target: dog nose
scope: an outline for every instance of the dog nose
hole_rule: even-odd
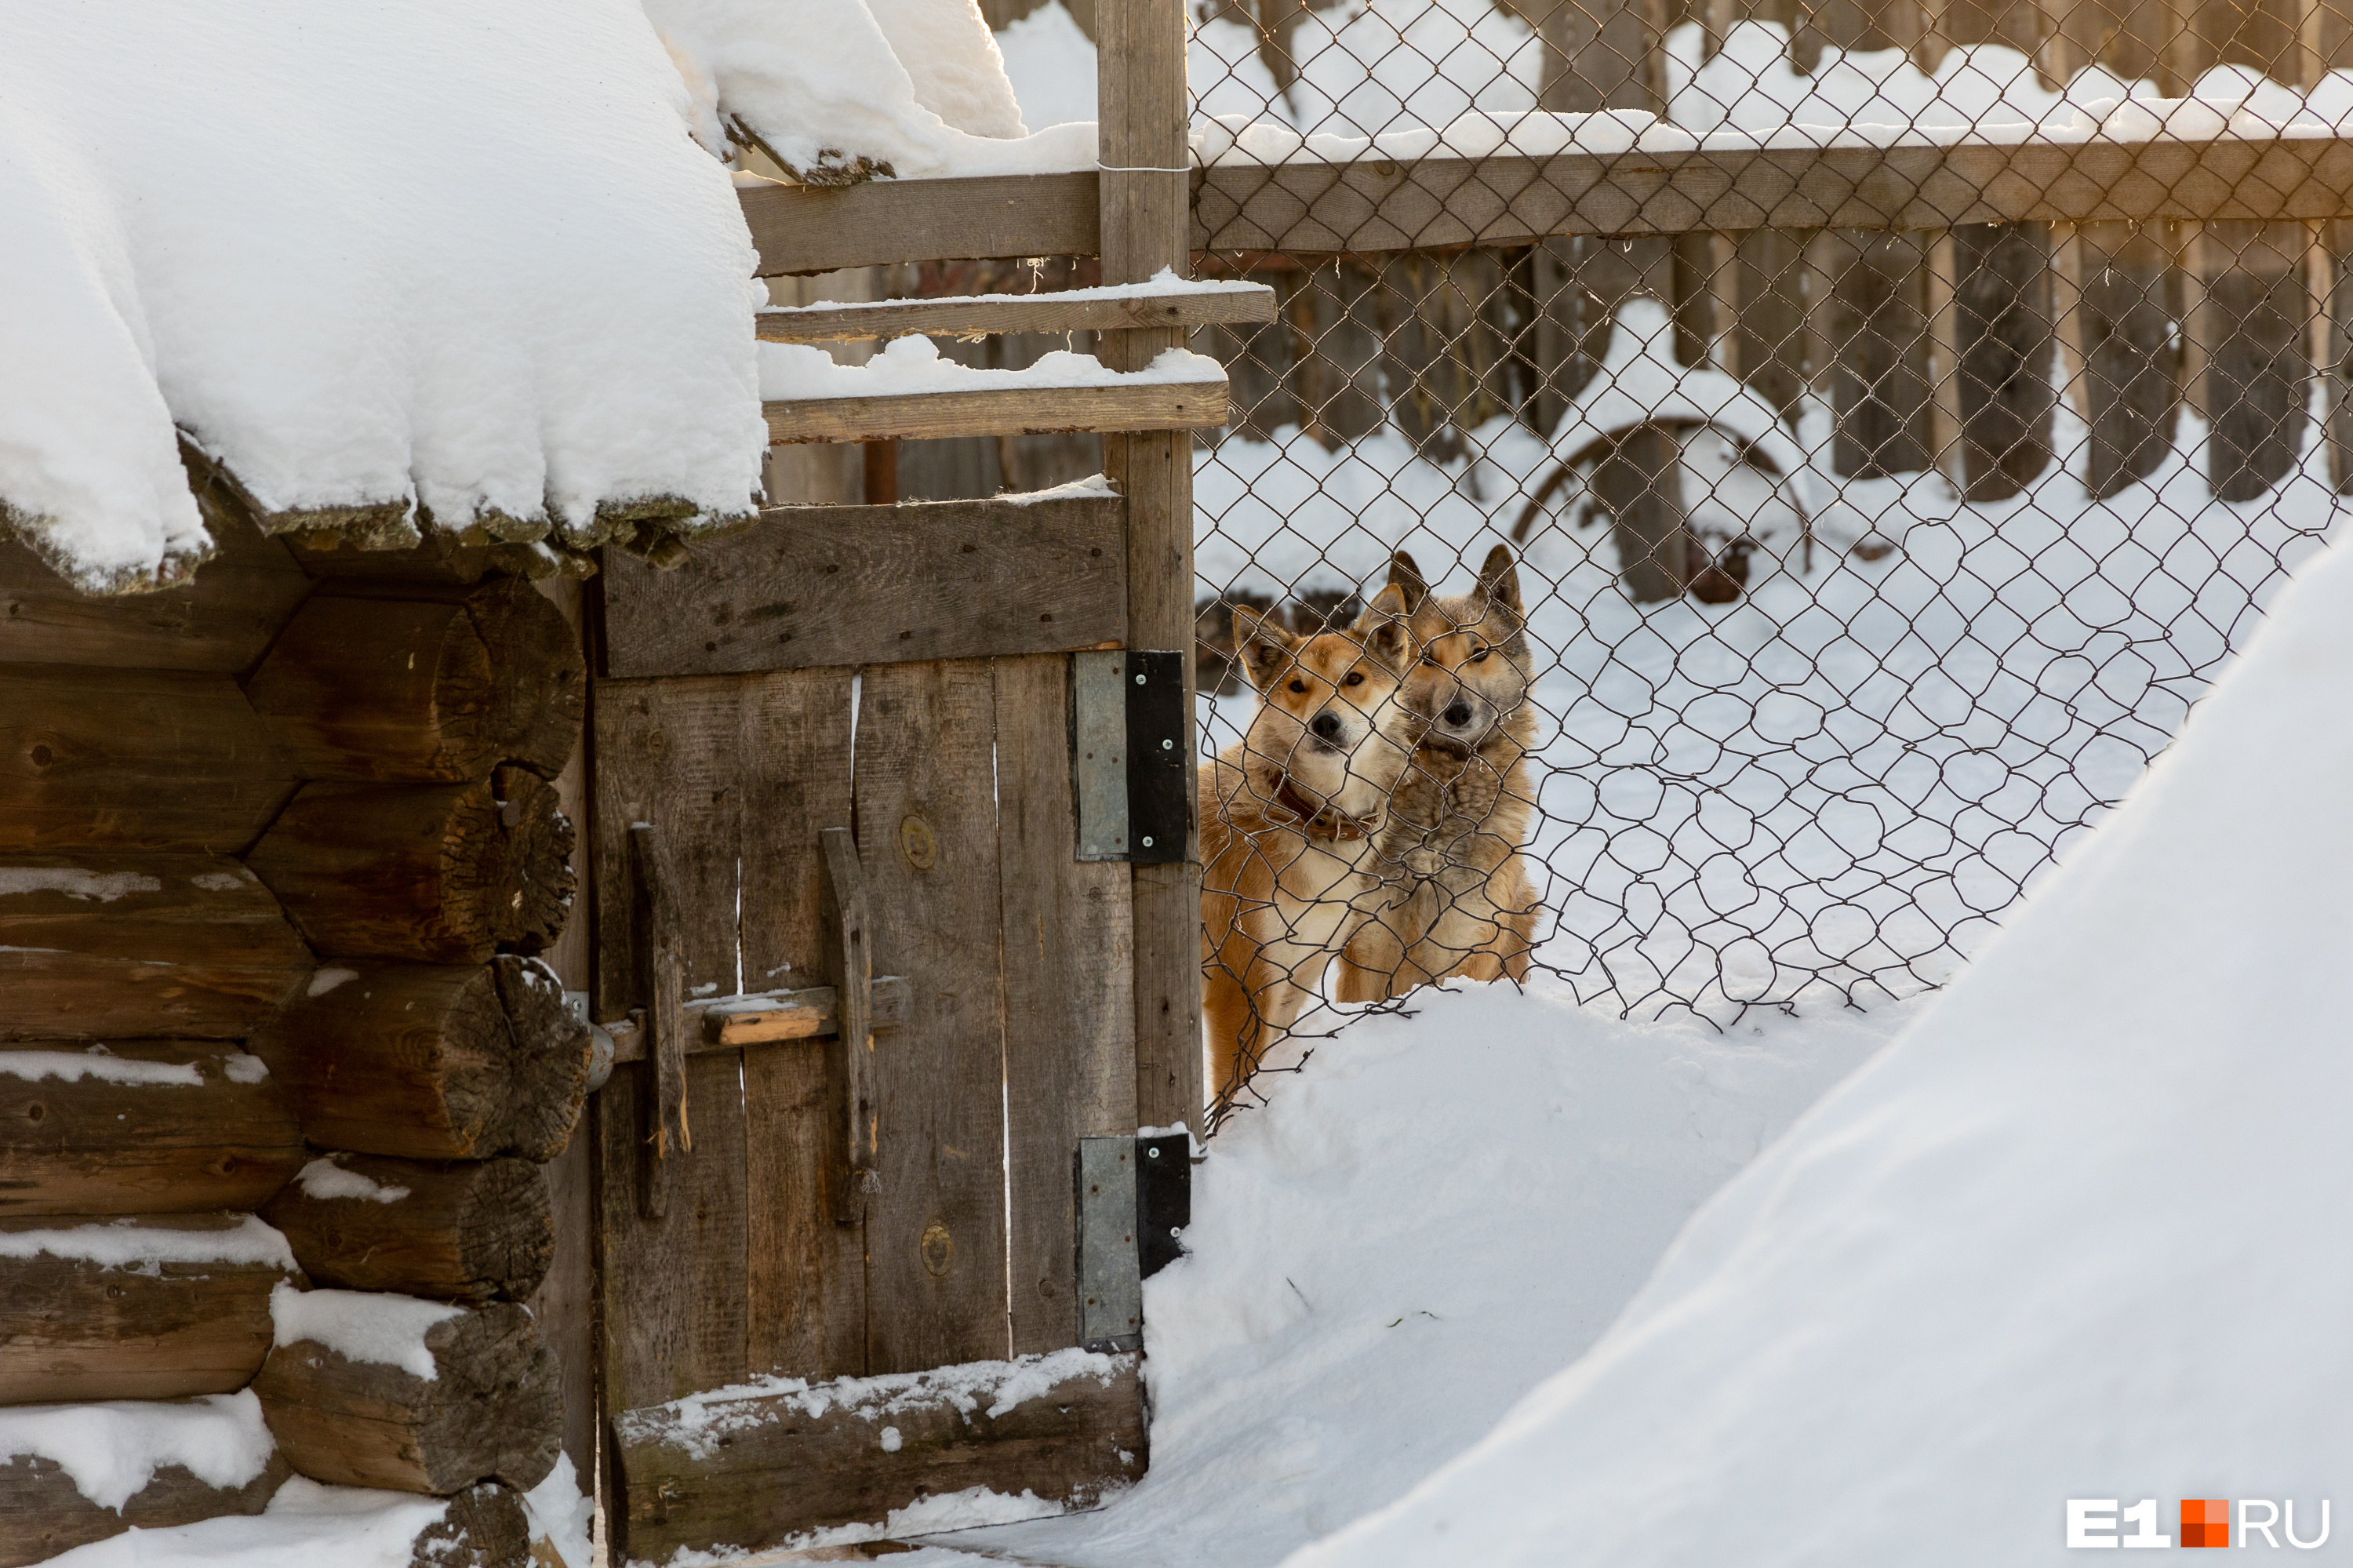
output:
[[[1458,701],[1445,709],[1442,717],[1447,726],[1458,727],[1467,725],[1472,718],[1472,710],[1468,703]]]
[[[1318,715],[1312,724],[1311,727],[1315,736],[1327,741],[1336,740],[1342,726],[1338,716],[1327,711]]]

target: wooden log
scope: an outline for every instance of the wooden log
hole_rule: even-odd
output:
[[[1220,376],[1217,380],[1035,387],[1022,387],[770,401],[763,405],[772,444],[943,439],[1033,432],[1176,430],[1216,428],[1229,422],[1228,382]]]
[[[297,770],[307,779],[384,782],[458,782],[482,778],[500,761],[516,762],[546,778],[559,772],[575,745],[585,710],[586,670],[577,642],[557,606],[518,578],[493,577],[459,599],[442,601],[343,597],[315,598],[298,613],[248,685],[248,696]]]
[[[554,1468],[562,1436],[560,1371],[527,1308],[513,1303],[439,1309],[448,1314],[432,1321],[433,1305],[400,1298],[341,1292],[328,1304],[306,1296],[272,1350],[254,1383],[271,1431],[297,1472],[326,1483],[450,1496],[491,1478],[527,1492]],[[368,1354],[400,1355],[402,1361],[355,1359],[318,1338],[301,1336],[312,1313],[332,1314],[369,1330]]]
[[[1776,408],[1794,427],[1808,382],[1804,251],[1803,237],[1787,230],[1761,229],[1737,237],[1735,247],[1735,294],[1736,309],[1731,344],[1734,373]]]
[[[1125,502],[1107,495],[1027,503],[1004,500],[914,503],[891,507],[780,507],[768,509],[756,525],[667,571],[620,556],[610,560],[606,583],[606,662],[611,677],[670,676],[1069,651],[1118,644],[1126,632]]]
[[[2051,464],[2054,400],[2051,373],[2055,344],[2050,238],[2047,225],[1969,225],[1954,229],[1959,418],[1968,500],[1981,502],[2003,501],[2027,489]]]
[[[238,674],[254,666],[311,587],[281,543],[249,526],[220,526],[213,530],[220,553],[199,567],[193,580],[180,588],[111,596],[84,594],[51,571],[24,545],[0,541],[0,662],[154,669]]]
[[[1672,432],[1647,425],[1619,439],[1597,465],[1592,483],[1597,499],[1611,517],[1613,538],[1619,554],[1620,584],[1636,603],[1658,602],[1681,597],[1691,581],[1693,545],[1681,493],[1680,447]]]
[[[0,1046],[0,1215],[104,1215],[256,1209],[269,1201],[302,1164],[302,1139],[290,1086],[254,1056],[213,1042],[133,1042],[100,1049],[63,1041]]]
[[[1833,470],[1842,477],[1874,478],[1920,471],[1930,466],[1930,388],[1927,372],[1926,270],[1920,243],[1913,235],[1856,231],[1833,238],[1826,268],[1831,277],[1828,339],[1838,347],[1831,367],[1831,398],[1837,423],[1833,442]]]
[[[412,1544],[411,1568],[522,1568],[529,1563],[556,1568],[533,1555],[529,1518],[520,1496],[513,1489],[495,1482],[483,1482],[450,1497],[444,1517],[420,1532]]]
[[[486,1160],[507,1152],[543,1161],[566,1147],[586,1097],[592,1044],[588,1030],[563,1008],[560,984],[542,965],[502,956],[489,965],[468,968],[377,963],[324,971],[273,1031],[267,1050],[293,1084],[306,1137],[322,1148],[418,1160]]]
[[[79,1546],[111,1538],[131,1529],[159,1530],[226,1515],[259,1515],[292,1471],[281,1456],[272,1454],[260,1473],[241,1486],[214,1487],[177,1463],[159,1466],[142,1487],[118,1508],[99,1506],[82,1494],[73,1478],[54,1460],[28,1454],[0,1458],[0,1568],[26,1568]]]
[[[2081,226],[2076,232],[2088,444],[2086,482],[2093,498],[2105,498],[2150,475],[2171,452],[2180,399],[2181,275],[2174,263],[2171,240],[2161,225],[2096,224]]]
[[[104,848],[235,854],[248,847],[294,789],[296,776],[232,679],[223,675],[163,671],[94,669],[34,664],[0,664],[0,851]]]
[[[267,1355],[272,1338],[270,1295],[276,1284],[298,1277],[284,1239],[251,1215],[163,1215],[129,1223],[0,1219],[0,1404],[76,1403],[233,1392],[246,1385]]]
[[[2200,240],[2206,294],[2204,334],[2208,345],[2206,388],[2209,415],[2209,483],[2217,498],[2235,503],[2258,499],[2286,477],[2296,465],[2309,416],[2306,390],[2311,372],[2309,336],[2310,307],[2303,264],[2307,234],[2301,223],[2258,224],[2209,223]]]
[[[314,1161],[262,1212],[262,1216],[286,1234],[299,1264],[316,1285],[471,1303],[524,1299],[536,1289],[554,1258],[554,1224],[548,1181],[541,1164],[514,1157],[475,1161],[427,1162],[363,1155],[338,1155]]]
[[[994,1406],[1003,1379],[1039,1362],[973,1364],[843,1386],[820,1385],[805,1394],[754,1395],[703,1402],[698,1414],[671,1404],[623,1411],[611,1421],[620,1503],[613,1511],[617,1557],[666,1562],[681,1548],[701,1549],[722,1543],[756,1552],[805,1531],[881,1519],[922,1498],[975,1487],[1036,1495],[1074,1510],[1091,1506],[1109,1490],[1143,1476],[1147,1453],[1135,1357],[1066,1352],[1052,1365],[1070,1369],[1039,1393],[1001,1411]]]
[[[501,768],[488,780],[459,785],[402,787],[318,782],[305,787],[248,857],[248,864],[281,900],[299,928],[322,956],[406,959],[439,964],[480,964],[500,949],[537,952],[561,934],[574,891],[574,832],[548,782],[522,768]]]
[[[311,959],[276,901],[258,879],[234,860],[193,855],[100,854],[31,856],[0,854],[0,1040],[87,1040],[151,1037],[239,1038],[248,1035],[295,991],[311,968]]]
[[[1327,446],[1356,440],[1378,429],[1386,418],[1381,384],[1377,277],[1360,264],[1340,261],[1313,268],[1293,298],[1291,320],[1299,349],[1298,398],[1303,427]]]

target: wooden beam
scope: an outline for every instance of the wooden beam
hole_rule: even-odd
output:
[[[1092,255],[1097,251],[1096,173],[1088,172],[955,179],[881,180],[843,187],[771,184],[739,188],[738,199],[759,255],[758,276],[817,273],[851,267],[924,260]]]
[[[1083,290],[1033,296],[989,296],[958,299],[915,299],[793,307],[758,312],[754,323],[761,341],[814,343],[922,334],[974,336],[1015,333],[1060,333],[1157,327],[1184,330],[1206,326],[1269,323],[1275,315],[1274,291],[1262,285],[1237,288],[1228,285],[1187,285],[1178,291],[1124,296]]]
[[[687,1002],[689,1028],[685,1052],[691,1055],[737,1049],[744,1046],[834,1037],[839,1032],[839,991],[831,985],[746,997]],[[899,1027],[909,1017],[913,991],[902,976],[874,977],[871,1028],[877,1032]],[[616,1065],[645,1059],[644,1031],[636,1018],[607,1025],[614,1040]]]
[[[1082,1508],[1144,1474],[1146,1450],[1135,1356],[1092,1357],[1066,1352],[1069,1371],[1050,1386],[1007,1409],[996,1404],[996,1387],[1039,1366],[1038,1361],[983,1363],[792,1393],[701,1394],[691,1411],[667,1404],[624,1411],[611,1421],[619,1499],[613,1511],[617,1559],[668,1561],[679,1548],[721,1544],[757,1552],[803,1531],[880,1519],[926,1496],[981,1486]]]
[[[1118,498],[1100,495],[1022,503],[999,499],[867,507],[787,506],[769,509],[753,528],[694,548],[681,566],[662,571],[617,551],[607,553],[606,672],[612,677],[676,676],[1060,652],[1117,644],[1125,631],[1124,507]]]
[[[273,1452],[259,1475],[240,1486],[214,1487],[177,1463],[158,1466],[143,1485],[118,1508],[103,1508],[85,1498],[75,1479],[52,1459],[27,1454],[9,1455],[0,1465],[0,1516],[9,1527],[0,1537],[0,1568],[30,1568],[78,1546],[116,1536],[130,1529],[160,1530],[229,1514],[258,1515],[291,1473],[283,1457]],[[159,1415],[173,1407],[158,1403]]]
[[[2353,217],[2353,140],[2232,138],[2211,141],[1951,146],[1784,148],[1518,157],[1212,167],[1194,175],[1195,250],[1281,249],[1306,253],[1518,244],[1561,233],[1618,236],[1779,228],[1938,228],[1975,222],[2116,220],[2147,217],[2258,219]]]
[[[1027,433],[1185,430],[1219,427],[1229,421],[1228,383],[1222,376],[1214,381],[1055,387],[1018,387],[766,402],[764,406],[772,444],[938,439]]]

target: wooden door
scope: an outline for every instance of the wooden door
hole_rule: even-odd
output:
[[[976,1485],[1080,1503],[1141,1471],[1145,1450],[1134,1355],[1063,1357],[1050,1397],[988,1418],[941,1393],[944,1382],[982,1388],[1010,1371],[983,1366],[1078,1347],[1073,1158],[1081,1137],[1134,1133],[1135,1114],[1130,866],[1076,859],[1071,741],[1071,649],[1117,643],[1125,621],[1122,503],[1082,497],[1019,507],[994,502],[874,508],[781,508],[671,573],[611,561],[604,585],[602,671],[593,687],[596,1014],[617,1023],[647,1006],[655,950],[674,953],[686,1005],[683,1148],[652,1156],[654,1062],[622,1065],[597,1097],[602,1344],[617,1544],[626,1558],[668,1560],[678,1545],[759,1547]],[[843,985],[839,900],[818,835],[850,828],[868,911],[872,972],[904,982],[899,1022],[876,1033],[868,1059],[872,1180],[850,1173],[847,1059],[838,1034],[731,1047],[712,1014],[719,999]],[[715,1448],[684,1397],[782,1378],[815,1383],[901,1373],[887,1418],[839,1389],[829,1402],[750,1393],[722,1402],[731,1436]],[[646,1201],[649,1163],[663,1192]]]

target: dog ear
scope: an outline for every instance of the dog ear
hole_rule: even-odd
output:
[[[1272,616],[1239,604],[1234,609],[1234,645],[1245,673],[1253,686],[1262,690],[1272,677],[1290,663],[1298,640],[1275,620]]]
[[[1363,647],[1393,672],[1401,674],[1410,664],[1416,652],[1405,590],[1394,582],[1381,590],[1358,620],[1355,630]]]
[[[1419,609],[1430,592],[1429,587],[1413,558],[1402,549],[1393,555],[1388,585],[1403,594],[1403,612],[1409,616]]]
[[[1509,546],[1499,543],[1490,553],[1481,569],[1478,591],[1489,610],[1503,609],[1515,625],[1525,623],[1525,614],[1515,564]]]

